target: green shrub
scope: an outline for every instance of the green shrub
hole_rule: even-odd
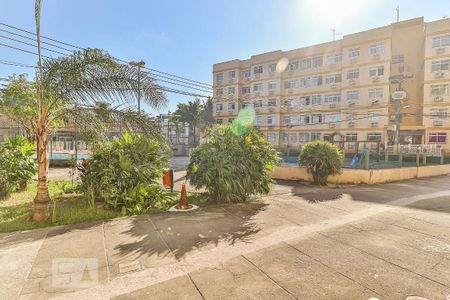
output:
[[[33,157],[35,153],[35,146],[22,136],[16,136],[7,139],[4,144],[0,146],[0,198],[6,198],[13,191],[17,189],[22,189],[26,188],[26,184],[36,173],[36,163]]]
[[[326,184],[328,176],[338,174],[344,162],[342,153],[335,144],[325,141],[314,141],[304,145],[299,156],[299,165],[306,167],[313,177],[314,183],[322,185]]]
[[[209,141],[192,150],[189,164],[187,170],[187,178],[195,188],[205,188],[209,194],[210,198],[219,202],[225,202],[246,201],[251,195],[266,194],[269,192],[272,181],[271,177],[271,173],[273,169],[280,161],[279,155],[270,143],[265,139],[263,135],[259,130],[249,127],[236,129],[232,127],[223,125],[216,128],[211,131]]]
[[[107,207],[120,211],[124,214],[136,214],[144,212],[150,208],[160,208],[165,207],[167,194],[158,182],[168,164],[167,154],[159,142],[151,140],[142,135],[126,133],[123,136],[113,141],[98,145],[88,163],[88,174],[82,177],[81,189],[92,206],[95,201],[103,201]]]

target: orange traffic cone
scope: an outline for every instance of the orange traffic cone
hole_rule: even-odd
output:
[[[181,209],[185,209],[189,208],[189,206],[187,200],[186,184],[184,183],[183,182],[182,187],[180,200],[179,207]]]

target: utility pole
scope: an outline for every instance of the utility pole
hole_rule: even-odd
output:
[[[399,6],[399,4],[396,9],[397,21],[398,23],[399,21],[400,13]]]
[[[167,123],[168,121],[167,126],[167,135],[169,142],[171,142],[170,135],[170,109],[168,112],[168,116]]]
[[[329,30],[333,31],[332,32],[333,40],[334,41],[336,40],[336,36],[339,36],[343,34],[341,33],[336,32],[336,30],[337,29],[333,28]]]
[[[142,61],[137,62],[133,61],[129,62],[129,65],[135,67],[137,67],[138,75],[138,80],[137,78],[138,84],[138,100],[137,98],[138,106],[138,113],[140,113],[140,109],[141,91],[141,67],[142,69],[145,65],[145,62],[141,60]]]

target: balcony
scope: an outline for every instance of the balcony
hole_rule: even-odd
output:
[[[439,102],[443,102],[444,100],[443,96],[436,96],[433,98],[434,102],[439,103]]]
[[[440,127],[444,125],[444,122],[441,120],[433,120],[433,126]]]
[[[371,128],[375,128],[379,126],[379,123],[377,122],[370,122],[369,124]]]
[[[354,121],[349,121],[347,125],[348,125],[349,128],[354,128],[356,124],[355,123]]]

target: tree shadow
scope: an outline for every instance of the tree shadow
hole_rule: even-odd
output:
[[[156,254],[162,256],[172,255],[178,260],[185,256],[189,252],[207,247],[214,247],[221,243],[228,245],[233,245],[239,242],[251,243],[253,236],[261,230],[260,226],[252,219],[268,205],[266,203],[257,202],[222,205],[210,205],[188,213],[174,213],[154,215],[149,215],[147,219],[141,218],[136,218],[132,221],[131,228],[120,233],[133,241],[119,244],[115,248],[123,256],[132,253],[149,256]]]

